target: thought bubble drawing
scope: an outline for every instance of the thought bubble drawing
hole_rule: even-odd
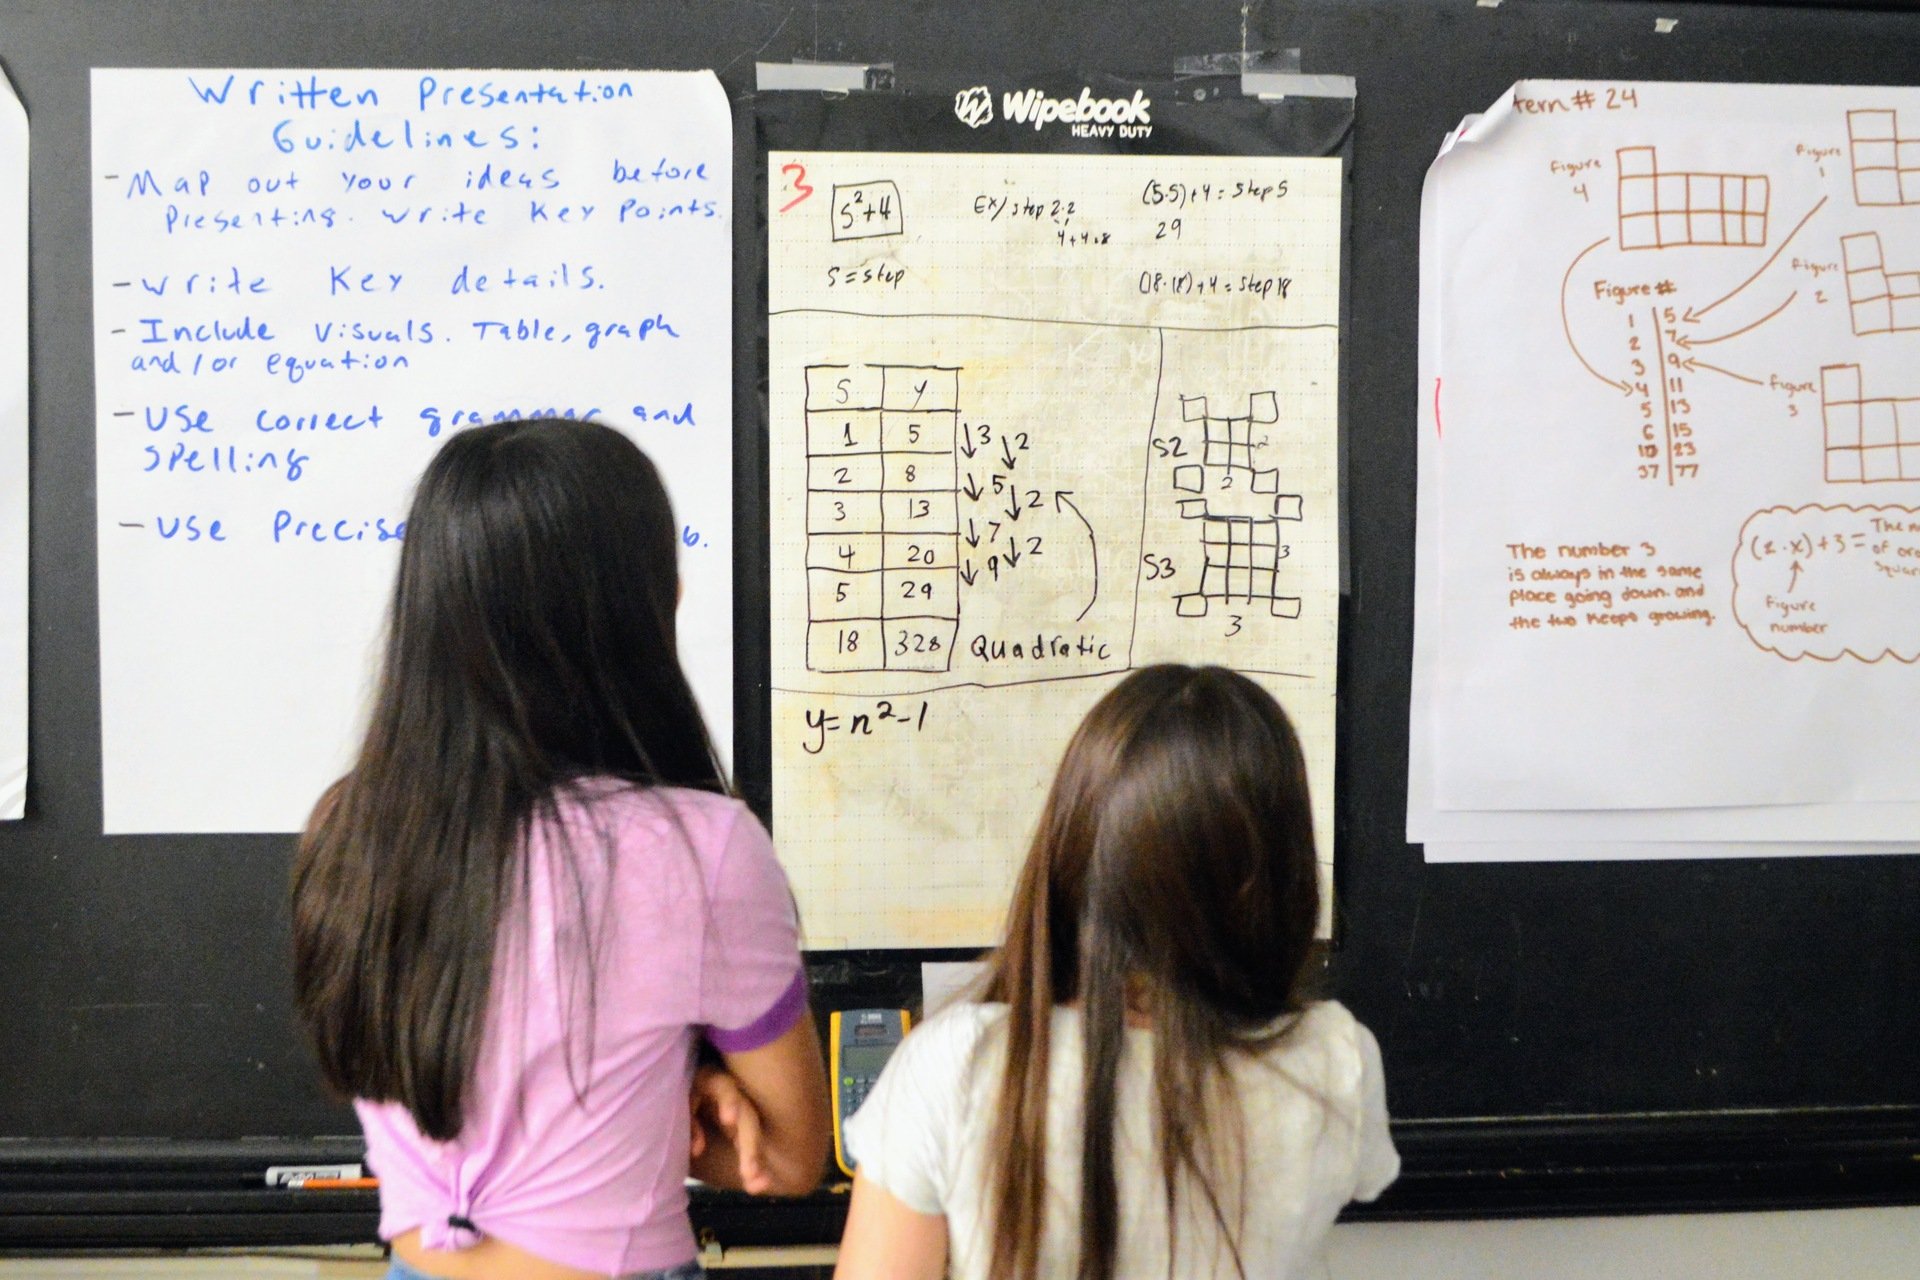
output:
[[[1789,661],[1854,659],[1868,664],[1890,658],[1908,664],[1920,659],[1920,509],[1897,506],[1810,505],[1796,508],[1777,506],[1756,512],[1744,522],[1733,558],[1733,615],[1756,645]]]

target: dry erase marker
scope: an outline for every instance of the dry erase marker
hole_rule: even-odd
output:
[[[336,1182],[365,1179],[366,1171],[361,1163],[343,1163],[288,1166],[270,1166],[265,1173],[266,1186],[276,1188],[290,1188],[304,1186],[315,1181]]]

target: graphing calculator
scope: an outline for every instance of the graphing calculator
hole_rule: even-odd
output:
[[[855,1166],[844,1145],[844,1122],[856,1112],[879,1077],[881,1070],[910,1028],[909,1012],[897,1009],[833,1010],[830,1016],[831,1066],[833,1085],[835,1157],[840,1169],[851,1177]]]

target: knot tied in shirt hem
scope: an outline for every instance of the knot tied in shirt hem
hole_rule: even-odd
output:
[[[421,1243],[425,1248],[435,1250],[460,1250],[473,1247],[481,1241],[483,1234],[471,1218],[458,1214],[448,1214],[444,1225],[435,1223],[422,1224],[421,1233]]]

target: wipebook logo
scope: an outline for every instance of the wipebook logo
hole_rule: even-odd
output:
[[[1129,98],[1096,98],[1090,88],[1084,86],[1077,97],[1054,98],[1039,89],[1004,92],[1001,98],[1001,114],[1010,123],[1031,124],[1036,131],[1056,122],[1069,125],[1073,137],[1098,137],[1143,138],[1152,134],[1151,100],[1139,89]],[[956,101],[956,113],[970,124],[975,124],[961,110],[961,104]],[[991,119],[991,99],[985,103],[986,118]]]
[[[956,94],[954,110],[957,118],[971,128],[977,129],[992,121],[994,117],[991,93],[987,86],[982,85],[963,90]]]

